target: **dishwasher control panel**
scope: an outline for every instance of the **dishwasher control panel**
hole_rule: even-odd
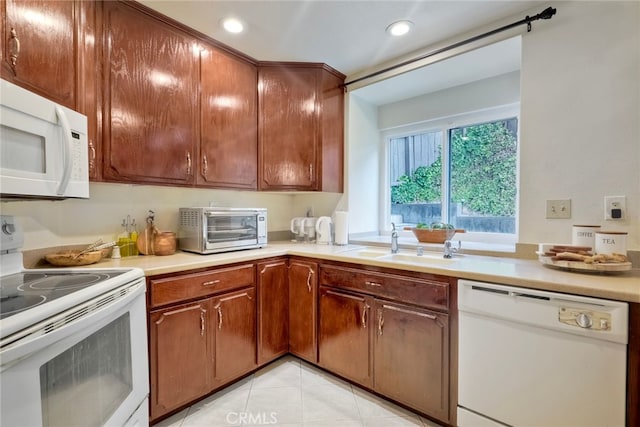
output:
[[[558,320],[562,323],[572,326],[576,326],[585,329],[605,331],[611,330],[611,314],[605,312],[591,311],[583,309],[576,309],[568,307],[559,307],[558,312]]]

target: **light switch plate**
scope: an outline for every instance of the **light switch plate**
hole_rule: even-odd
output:
[[[605,220],[609,220],[620,221],[624,220],[626,216],[626,196],[605,196],[604,201],[604,216]]]
[[[546,205],[546,219],[571,219],[571,199],[562,199],[560,200],[547,200]]]

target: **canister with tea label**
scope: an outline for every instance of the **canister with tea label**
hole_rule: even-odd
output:
[[[610,255],[615,254],[621,254],[626,255],[627,251],[627,232],[607,231],[595,231],[595,252],[598,254],[606,254]]]
[[[572,230],[572,246],[582,246],[589,247],[593,249],[595,245],[595,233],[600,230],[600,225],[573,225]]]

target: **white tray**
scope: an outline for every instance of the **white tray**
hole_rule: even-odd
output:
[[[632,262],[610,263],[595,263],[589,264],[579,261],[557,260],[552,260],[552,257],[548,256],[539,256],[539,261],[543,264],[567,270],[571,270],[583,272],[618,272],[631,270],[632,266]]]

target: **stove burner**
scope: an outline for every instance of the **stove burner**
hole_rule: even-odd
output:
[[[32,271],[12,274],[0,277],[0,318],[4,319],[23,311],[28,310],[39,305],[45,305],[52,301],[107,281],[125,273],[121,271],[73,272],[57,270],[59,271]]]
[[[0,314],[0,318],[7,317],[23,310],[31,308],[43,303],[47,298],[42,295],[21,295],[13,294],[1,297],[2,311]]]
[[[25,283],[17,288],[21,291],[29,289],[34,290],[64,290],[78,288],[83,288],[105,280],[105,276],[100,274],[84,274],[80,275],[53,275],[55,276],[42,275],[34,280],[25,277]]]

